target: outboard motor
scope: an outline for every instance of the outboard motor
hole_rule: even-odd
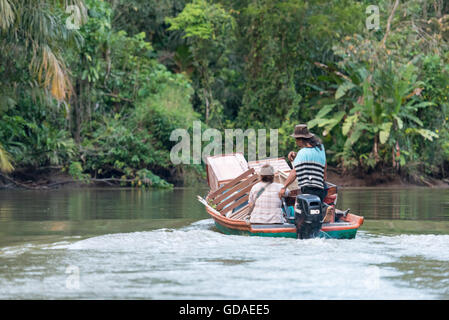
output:
[[[296,200],[295,217],[295,223],[297,230],[297,239],[308,239],[318,237],[321,229],[323,217],[323,211],[320,198],[318,196],[307,194],[302,194],[297,196]]]

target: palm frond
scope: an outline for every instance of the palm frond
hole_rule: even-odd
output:
[[[0,171],[7,173],[11,172],[15,169],[14,168],[12,164],[12,159],[10,155],[4,150],[2,145],[0,143]]]
[[[61,101],[71,96],[72,89],[68,71],[62,53],[65,47],[78,47],[82,41],[82,37],[78,31],[69,29],[65,20],[66,16],[65,10],[69,5],[77,6],[81,15],[82,23],[86,22],[87,16],[87,9],[83,0],[16,0],[12,6],[12,0],[0,0],[0,28],[4,29],[4,42],[8,48],[1,51],[10,53],[5,59],[14,60],[18,52],[22,52],[28,58],[30,69],[40,86],[48,90],[52,97]]]
[[[32,61],[31,66],[32,70],[38,74],[38,80],[43,86],[51,89],[52,96],[60,102],[71,95],[72,89],[66,66],[64,64],[62,59],[58,59],[49,46],[43,46],[41,50],[40,54],[36,54]]]
[[[0,0],[0,28],[4,30],[7,30],[14,22],[15,18],[14,7],[9,1],[10,0]]]

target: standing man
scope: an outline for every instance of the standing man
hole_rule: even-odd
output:
[[[297,153],[293,152],[289,153],[288,158],[292,162],[294,170],[292,170],[280,192],[283,197],[287,188],[296,178],[302,194],[316,195],[323,201],[326,195],[325,185],[327,165],[324,147],[319,138],[308,131],[307,125],[301,124],[296,126],[294,132],[291,136],[296,139],[296,144],[300,149]]]
[[[325,209],[325,214],[322,222],[330,222],[334,220],[335,212],[333,206],[327,206],[324,202],[327,192],[325,183],[327,167],[326,157],[324,147],[320,139],[308,131],[307,125],[301,124],[296,126],[294,132],[291,136],[296,139],[296,144],[300,149],[297,153],[293,152],[289,153],[288,158],[292,163],[293,169],[285,182],[283,187],[279,193],[280,197],[284,196],[288,186],[296,179],[302,194],[309,194],[317,196],[320,198],[322,205]],[[296,216],[295,222],[298,232],[298,237],[302,238],[304,231],[308,227],[304,223],[304,215],[300,216]]]

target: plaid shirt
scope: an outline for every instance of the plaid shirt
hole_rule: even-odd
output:
[[[279,197],[279,193],[283,186],[282,184],[276,183],[271,183],[260,196],[256,201],[254,209],[251,214],[250,223],[261,223],[265,224],[278,223],[284,223],[285,221],[281,207],[282,203]],[[267,186],[268,182],[260,182],[255,185],[252,188],[249,195],[249,202],[254,203],[256,197],[261,188]],[[288,195],[288,190],[286,190],[286,195]]]

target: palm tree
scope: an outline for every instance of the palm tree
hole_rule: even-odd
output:
[[[19,54],[27,60],[30,71],[41,86],[50,90],[52,96],[58,100],[64,100],[70,93],[71,88],[67,70],[61,53],[69,45],[78,45],[81,39],[77,31],[69,29],[66,22],[65,9],[69,6],[77,6],[81,8],[79,12],[85,17],[86,10],[83,0],[14,0],[0,0],[0,40],[1,46],[0,53],[3,58],[3,65],[8,66],[8,60],[18,59]]]
[[[16,98],[21,92],[32,97],[37,88],[45,96],[53,98],[60,102],[67,100],[71,93],[71,83],[69,77],[69,71],[65,63],[62,52],[68,48],[78,46],[82,39],[78,32],[69,28],[65,11],[68,6],[77,6],[82,19],[86,19],[87,15],[84,0],[0,0],[0,112],[16,105]],[[12,171],[11,158],[0,143],[0,170],[7,172]]]

